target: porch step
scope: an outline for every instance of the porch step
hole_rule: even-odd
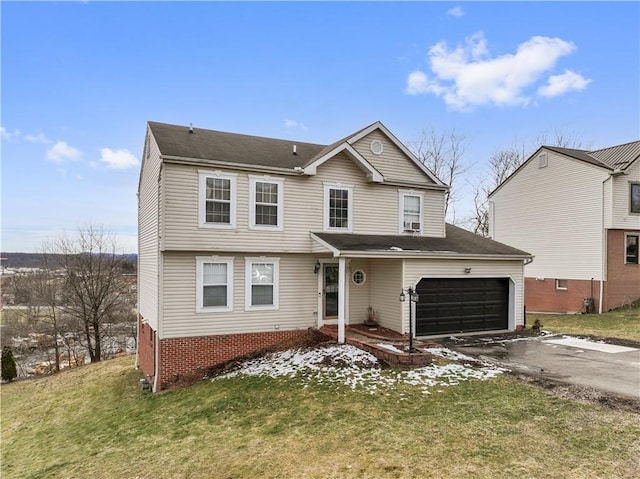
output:
[[[354,328],[347,326],[345,333],[345,342],[368,352],[393,367],[410,368],[421,367],[432,363],[432,354],[426,351],[419,349],[414,343],[414,348],[419,351],[411,353],[402,351],[408,344],[408,339],[398,338],[391,340],[382,336],[368,337],[362,334]],[[318,330],[323,334],[337,341],[338,337],[338,327],[335,325],[324,325]],[[401,350],[396,351],[380,346],[379,344],[387,344]]]

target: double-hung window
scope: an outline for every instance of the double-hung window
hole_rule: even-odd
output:
[[[202,227],[225,228],[235,228],[236,224],[236,175],[232,174],[216,172],[208,172],[200,171],[199,194],[199,225]]]
[[[399,211],[400,232],[422,233],[423,228],[423,194],[418,192],[408,191],[400,191],[399,195],[400,213]]]
[[[196,312],[213,312],[232,311],[233,289],[233,258],[227,257],[212,257],[196,257],[196,285],[197,289],[196,296]]]
[[[630,183],[630,213],[640,213],[640,183]]]
[[[245,305],[245,310],[260,309],[278,309],[279,299],[279,258],[246,258],[246,282]]]
[[[625,234],[625,264],[640,264],[639,256],[640,250],[640,234]]]
[[[349,186],[326,184],[324,186],[324,217],[323,226],[325,231],[333,231],[352,232],[353,214],[353,188]]]
[[[250,203],[249,207],[250,227],[256,229],[264,229],[283,230],[283,191],[284,179],[279,178],[275,179],[267,177],[262,177],[250,176]]]

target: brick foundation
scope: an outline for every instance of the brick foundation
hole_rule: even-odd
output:
[[[144,322],[143,318],[140,314],[138,317],[138,364],[140,369],[151,382],[153,379],[155,368],[155,338],[156,332],[150,327],[148,323]]]
[[[547,278],[540,280],[530,277],[525,277],[525,305],[528,312],[578,313],[584,310],[583,302],[585,298],[591,297],[593,288],[594,305],[596,313],[598,311],[600,282],[595,280],[592,282],[589,280],[567,280],[567,290],[556,290],[556,280],[553,278]]]
[[[160,361],[158,389],[163,389],[170,384],[180,380],[200,373],[209,368],[232,359],[248,355],[257,351],[271,347],[283,342],[299,339],[309,334],[307,330],[295,330],[293,331],[283,331],[211,336],[171,338],[161,339],[159,343]]]
[[[604,311],[606,311],[630,304],[640,298],[640,265],[636,264],[625,264],[624,260],[625,244],[625,231],[621,230],[609,230],[607,237],[607,282],[605,283],[604,306]],[[636,230],[633,234],[638,234]]]

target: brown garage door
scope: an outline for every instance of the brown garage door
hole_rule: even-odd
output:
[[[416,306],[416,335],[426,335],[481,331],[508,329],[509,282],[508,278],[423,278],[417,285],[416,290],[419,295],[419,300]]]

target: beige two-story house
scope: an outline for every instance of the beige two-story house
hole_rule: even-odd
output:
[[[523,323],[523,264],[531,258],[529,254],[444,223],[444,198],[448,187],[426,169],[380,121],[328,146],[150,122],[148,123],[139,186],[139,338],[138,363],[156,392],[179,377],[305,334],[308,329],[337,324],[338,340],[343,343],[347,326],[364,322],[372,309],[380,325],[401,333],[422,336],[466,332],[512,330]],[[417,289],[419,300],[400,302],[400,292]]]
[[[632,303],[640,298],[640,270],[638,250],[640,234],[640,141],[591,151],[545,146],[538,149],[527,161],[490,195],[490,237],[534,254],[535,260],[525,268],[525,300],[527,311],[550,312],[601,312]]]

